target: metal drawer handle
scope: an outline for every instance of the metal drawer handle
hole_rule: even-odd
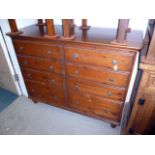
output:
[[[52,54],[52,51],[50,50],[47,51],[48,54]]]
[[[81,103],[79,101],[75,101],[75,104],[79,105]]]
[[[116,72],[118,69],[118,62],[116,60],[112,60],[112,64],[115,66],[113,67]]]
[[[108,94],[107,92],[108,96],[112,96],[112,92],[108,92]]]
[[[112,77],[113,78],[109,78],[109,82],[114,82],[114,78]]]
[[[76,89],[79,89],[80,87],[77,83],[75,86]]]
[[[77,70],[73,73],[77,74],[81,73]]]
[[[54,99],[58,100],[56,99],[60,98],[58,96],[54,96]]]
[[[53,70],[53,68],[55,67],[51,66],[50,65],[49,70]]]
[[[72,57],[76,59],[79,58],[79,54],[73,54]]]
[[[33,89],[31,89],[31,92],[34,93],[36,91]]]
[[[108,113],[108,110],[105,109],[101,110],[105,113]]]
[[[24,47],[19,47],[19,50],[24,50]]]
[[[28,65],[28,61],[27,61],[22,62],[26,65],[27,63]]]
[[[31,74],[29,73],[28,72],[27,77],[31,77]]]
[[[57,82],[53,79],[49,82],[53,85],[57,84],[55,83]]]

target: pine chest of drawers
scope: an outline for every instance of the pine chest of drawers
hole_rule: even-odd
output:
[[[105,120],[116,125],[120,124],[123,109],[125,101],[136,56],[140,49],[142,44],[141,33],[139,32],[132,32],[129,37],[127,46],[122,46],[115,44],[111,44],[112,40],[114,40],[116,34],[116,30],[110,29],[99,29],[102,33],[98,33],[98,28],[92,28],[87,33],[87,37],[83,38],[80,29],[76,28],[77,37],[72,40],[51,39],[43,36],[35,25],[22,29],[23,33],[20,35],[11,35],[12,39],[17,56],[25,82],[29,96],[29,97],[35,101],[39,101],[73,111],[93,117]],[[55,30],[60,34],[62,33],[59,27]],[[108,31],[109,31],[109,37],[103,33]]]

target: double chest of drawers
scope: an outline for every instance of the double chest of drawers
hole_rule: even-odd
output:
[[[60,107],[83,114],[108,121],[109,122],[117,125],[120,123],[125,100],[127,93],[134,64],[136,55],[138,51],[137,49],[125,48],[101,44],[90,43],[71,41],[44,39],[38,38],[40,39],[24,37],[24,34],[19,37],[12,37],[14,46],[21,69],[27,89],[30,98],[35,101],[39,101]]]

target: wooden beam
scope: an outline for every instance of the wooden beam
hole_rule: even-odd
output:
[[[129,19],[119,19],[117,32],[116,41],[117,43],[126,44],[126,43],[125,40],[126,42],[127,33],[131,31],[128,27],[129,23]]]
[[[91,27],[87,25],[87,19],[82,19],[82,26],[79,28],[83,30],[87,30]]]
[[[37,25],[40,26],[44,26],[45,24],[43,21],[43,19],[37,19],[38,23]]]
[[[73,29],[74,29],[73,22],[73,20],[71,19],[62,19],[63,31],[63,35],[62,39],[74,39],[75,37]]]
[[[44,36],[46,37],[53,38],[57,38],[59,35],[55,33],[54,23],[53,19],[47,19],[45,20],[46,22],[47,35]]]
[[[23,31],[19,31],[17,27],[16,20],[14,19],[8,19],[9,25],[11,30],[11,34],[15,34],[15,35],[23,33],[21,32]]]

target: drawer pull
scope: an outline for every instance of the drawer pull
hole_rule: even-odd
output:
[[[52,51],[50,50],[47,51],[48,54],[52,54]]]
[[[55,67],[51,66],[50,65],[49,70],[53,70],[53,68]]]
[[[108,96],[112,96],[112,92],[108,92],[108,94],[107,92]]]
[[[108,110],[105,109],[101,110],[105,113],[108,113]]]
[[[58,96],[54,96],[54,98],[56,101],[59,97]]]
[[[31,77],[31,76],[30,72],[28,75],[27,73],[27,77]]]
[[[27,63],[28,65],[28,61],[27,61],[22,62],[26,65]]]
[[[57,84],[55,83],[57,82],[53,79],[49,82],[53,85]]]
[[[75,86],[76,89],[79,89],[80,87],[77,83]]]
[[[77,70],[73,72],[76,74],[79,74],[79,71]]]
[[[75,104],[79,105],[81,103],[79,101],[75,101]]]
[[[33,89],[31,89],[31,92],[34,93],[36,91]]]
[[[19,47],[19,50],[24,50],[24,47]]]
[[[73,54],[72,57],[76,59],[79,58],[79,54]]]
[[[112,77],[113,78],[109,78],[109,82],[114,82],[114,78]]]
[[[115,65],[117,65],[118,64],[116,60],[112,60],[112,64]]]
[[[118,62],[116,60],[112,60],[112,64],[114,65],[114,70],[117,71],[118,69]]]

